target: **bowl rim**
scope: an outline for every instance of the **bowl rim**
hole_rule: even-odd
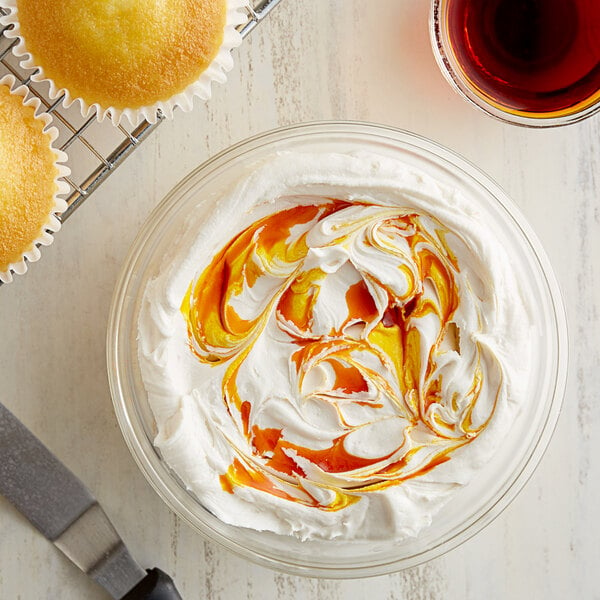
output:
[[[263,566],[296,575],[337,579],[377,576],[410,568],[442,555],[467,541],[492,522],[513,500],[531,477],[547,448],[558,421],[565,393],[568,361],[568,341],[566,311],[558,283],[542,245],[517,206],[503,190],[486,174],[472,163],[453,151],[427,138],[395,127],[360,121],[328,121],[298,123],[270,130],[250,137],[226,148],[194,169],[169,191],[152,211],[140,229],[129,251],[116,284],[111,304],[107,332],[107,370],[114,410],[124,439],[136,463],[150,484],[171,510],[196,530],[236,554]],[[231,155],[239,159],[239,152],[245,149],[250,152],[271,142],[323,133],[352,133],[384,136],[386,134],[400,144],[413,143],[421,150],[457,167],[486,188],[508,213],[527,240],[538,263],[546,285],[556,329],[557,353],[552,398],[539,435],[522,467],[491,505],[483,507],[472,521],[448,539],[410,556],[365,566],[328,566],[299,564],[276,555],[258,554],[212,528],[188,509],[181,498],[188,493],[181,489],[175,494],[165,483],[160,471],[165,469],[149,440],[136,436],[137,416],[127,400],[119,367],[119,336],[123,304],[126,300],[128,287],[134,275],[133,266],[143,253],[146,240],[159,226],[177,200],[201,172],[205,178],[225,164]]]

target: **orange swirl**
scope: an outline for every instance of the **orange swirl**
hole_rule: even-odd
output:
[[[222,399],[245,443],[244,448],[230,440],[235,457],[227,472],[220,476],[222,488],[232,494],[237,486],[247,486],[284,499],[325,510],[339,510],[359,500],[363,494],[381,490],[423,474],[449,460],[453,451],[473,440],[485,427],[496,404],[477,426],[472,416],[485,383],[477,349],[467,393],[444,399],[442,378],[437,365],[443,346],[458,351],[456,328],[452,320],[460,302],[458,281],[459,264],[445,241],[447,230],[429,216],[425,227],[422,216],[409,210],[322,198],[317,205],[298,205],[257,220],[224,246],[190,287],[182,305],[193,353],[204,363],[225,366],[222,382]],[[341,433],[324,444],[308,446],[295,442],[285,427],[263,427],[253,421],[253,398],[241,396],[237,381],[268,323],[274,324],[292,348],[289,355],[291,384],[297,397],[316,401],[336,411]],[[312,235],[326,229],[328,234],[319,249],[349,248],[359,240],[360,248],[384,260],[397,262],[397,272],[405,286],[403,292],[357,260],[353,264],[359,279],[346,285],[342,320],[322,331],[316,317],[320,295],[331,270],[316,264]],[[362,456],[350,451],[350,437],[362,428],[347,417],[349,406],[378,416],[374,420],[395,419],[403,428],[382,455]],[[347,208],[365,207],[359,219],[336,229]],[[435,323],[435,337],[428,342],[422,331],[424,323]],[[327,374],[315,379],[313,373]]]

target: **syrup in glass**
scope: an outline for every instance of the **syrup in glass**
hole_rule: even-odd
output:
[[[457,60],[476,94],[503,111],[518,115],[537,117],[561,117],[584,110],[600,99],[600,0],[447,0],[447,28],[450,44]]]

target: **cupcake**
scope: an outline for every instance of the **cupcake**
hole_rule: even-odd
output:
[[[0,281],[6,283],[11,282],[13,273],[22,274],[27,270],[27,261],[33,262],[40,258],[39,245],[50,245],[53,239],[52,234],[60,229],[60,221],[55,216],[67,208],[66,201],[59,196],[68,192],[68,185],[59,179],[69,174],[69,169],[60,162],[66,161],[66,155],[52,146],[58,135],[56,128],[50,127],[51,119],[47,114],[36,114],[41,103],[35,98],[27,100],[27,89],[24,85],[10,91],[15,84],[14,76],[8,75],[0,79]]]
[[[205,99],[210,98],[210,85],[213,80],[225,82],[225,73],[234,65],[229,51],[241,43],[241,37],[234,27],[247,19],[243,10],[248,0],[61,0],[6,0],[5,4],[11,13],[3,19],[4,24],[13,24],[13,29],[6,34],[20,40],[13,52],[22,59],[22,67],[39,69],[32,80],[49,82],[51,100],[63,96],[64,107],[79,101],[83,117],[95,111],[100,121],[109,115],[114,124],[118,124],[125,115],[133,125],[144,118],[151,122],[157,120],[157,109],[171,117],[176,106],[190,111],[195,96]]]

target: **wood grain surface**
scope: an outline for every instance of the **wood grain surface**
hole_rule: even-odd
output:
[[[475,110],[452,91],[439,72],[429,47],[427,0],[287,0],[236,50],[236,66],[226,85],[213,87],[213,99],[161,126],[72,217],[28,273],[0,289],[0,399],[91,487],[132,551],[144,566],[159,566],[173,574],[185,600],[366,599],[455,600],[600,598],[596,575],[600,559],[600,229],[600,116],[555,130],[529,130],[500,123]],[[570,331],[570,369],[567,392],[559,424],[545,457],[522,493],[497,520],[463,546],[428,564],[389,576],[365,580],[331,581],[283,575],[251,564],[196,534],[168,510],[137,469],[121,437],[111,404],[105,365],[105,330],[113,286],[136,231],[163,195],[194,167],[232,143],[276,126],[297,122],[332,118],[365,120],[393,125],[430,137],[472,160],[501,184],[521,208],[544,244],[564,292]],[[7,502],[0,498],[0,600],[102,600],[106,595],[57,552]]]

